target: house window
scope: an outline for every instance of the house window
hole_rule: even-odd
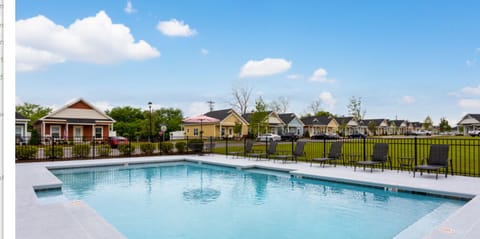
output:
[[[225,129],[223,126],[221,129],[221,136],[225,136]]]
[[[74,128],[73,135],[76,141],[77,140],[82,140],[83,138],[83,127],[81,126],[75,126]]]
[[[233,134],[233,129],[231,128],[230,127],[228,131],[230,136],[231,135]]]
[[[24,126],[22,125],[16,125],[15,132],[16,137],[21,137],[23,136]]]
[[[194,136],[198,136],[199,134],[198,128],[194,128]]]
[[[103,138],[103,127],[99,126],[101,127],[95,127],[95,138]]]
[[[60,138],[60,128],[62,127],[58,126],[51,126],[50,129],[50,134],[52,138]]]

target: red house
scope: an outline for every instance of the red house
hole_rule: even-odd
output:
[[[42,143],[49,143],[53,139],[57,140],[80,141],[106,141],[109,136],[115,136],[113,129],[114,120],[103,112],[81,98],[68,104],[44,117],[41,118],[34,123],[34,127],[42,138]]]

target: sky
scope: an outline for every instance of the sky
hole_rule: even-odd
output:
[[[255,99],[260,97],[268,103],[285,96],[289,103],[288,111],[301,115],[308,113],[312,102],[320,100],[322,109],[338,115],[348,115],[348,105],[352,97],[360,97],[366,119],[381,118],[422,121],[429,115],[437,125],[443,116],[454,126],[467,113],[480,113],[480,5],[480,1],[346,1],[235,0],[169,1],[89,1],[17,0],[15,21],[16,63],[15,104],[32,103],[47,107],[59,108],[73,99],[82,98],[103,110],[124,106],[148,109],[147,102],[153,102],[153,108],[172,107],[181,109],[185,117],[209,112],[207,101],[214,101],[216,110],[231,107],[232,89],[247,88],[253,89],[249,110],[253,109]]]

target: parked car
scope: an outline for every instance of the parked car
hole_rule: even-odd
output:
[[[281,140],[284,141],[293,141],[291,140],[295,141],[299,139],[299,136],[297,134],[290,132],[291,133],[286,133],[282,135],[281,136]]]
[[[470,130],[469,132],[468,130],[468,135],[473,136],[480,136],[480,130]]]
[[[264,134],[257,136],[257,141],[279,141],[281,140],[281,136],[277,135],[278,134],[266,133],[268,134]]]
[[[415,135],[424,136],[430,136],[432,134],[431,131],[425,130],[419,130],[415,132],[417,134]]]
[[[338,139],[341,137],[336,134],[332,134],[320,133],[319,134],[315,134],[311,136],[311,139]]]
[[[347,137],[350,138],[358,138],[365,139],[367,136],[365,134],[361,133],[354,133],[352,134],[351,134]]]
[[[108,137],[108,143],[112,148],[116,148],[121,144],[128,144],[129,142],[127,138],[118,136]]]

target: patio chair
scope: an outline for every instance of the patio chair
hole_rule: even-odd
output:
[[[428,159],[423,159],[423,163],[427,160],[426,164],[416,166],[414,169],[413,173],[413,177],[415,177],[415,171],[420,170],[421,175],[423,174],[423,170],[427,170],[427,174],[431,170],[435,170],[436,172],[436,178],[438,181],[438,174],[440,170],[440,169],[445,168],[445,177],[447,177],[448,173],[449,164],[449,160],[448,156],[449,152],[449,145],[443,144],[432,144],[430,147],[430,151]],[[453,174],[453,169],[452,171],[452,176]]]
[[[274,163],[275,161],[275,159],[283,160],[284,162],[285,163],[287,159],[291,159],[293,161],[298,162],[298,157],[301,157],[306,155],[304,149],[304,147],[306,143],[305,141],[298,141],[296,144],[295,149],[292,154],[282,155],[277,155],[274,159]]]
[[[254,157],[258,160],[262,157],[266,157],[267,161],[268,160],[270,156],[276,154],[277,143],[276,141],[272,141],[268,146],[267,150],[264,152],[256,152],[248,154],[249,157]]]
[[[374,143],[373,153],[371,156],[371,160],[365,161],[360,161],[356,162],[354,167],[354,171],[356,171],[356,166],[359,165],[363,165],[363,166],[364,171],[366,166],[371,166],[371,172],[373,172],[373,167],[378,164],[382,164],[382,173],[384,170],[384,166],[388,161],[388,144],[384,143],[376,143],[375,145]],[[390,162],[390,166],[392,169],[392,166]]]
[[[239,157],[239,155],[241,155],[245,156],[250,153],[252,152],[253,146],[253,141],[249,140],[250,141],[247,141],[244,147],[243,151],[236,151],[228,153],[230,155]]]
[[[328,162],[333,161],[336,168],[336,162],[342,158],[342,154],[341,154],[343,143],[344,142],[333,142],[331,145],[328,155],[328,157],[324,158],[313,158],[312,157],[310,166],[312,166],[313,162],[317,162],[324,167],[326,162]]]

